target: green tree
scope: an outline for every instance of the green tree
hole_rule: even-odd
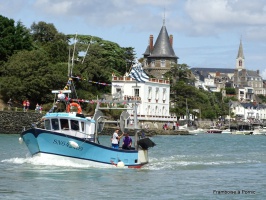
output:
[[[68,58],[68,51],[69,53],[68,46],[69,38],[65,35],[61,33],[58,32],[54,25],[50,23],[46,23],[41,21],[41,22],[36,23],[34,22],[31,26],[31,32],[34,44],[37,49],[41,49],[47,53],[47,54],[50,58],[50,62],[54,63],[61,62],[67,62]]]
[[[178,116],[185,115],[187,114],[186,105],[188,108],[190,113],[197,115],[198,118],[202,118],[213,119],[226,115],[228,112],[228,105],[222,101],[222,98],[221,93],[213,93],[201,90],[198,89],[193,86],[188,84],[183,81],[178,81],[175,85],[171,87],[171,101],[173,106],[172,107],[170,111]],[[192,111],[195,109],[199,109],[200,113]]]
[[[53,65],[49,63],[50,58],[46,54],[39,50],[35,50],[31,51],[21,51],[13,55],[5,65],[3,70],[4,75],[1,79],[1,95],[6,99],[11,98],[15,101],[21,102],[26,99],[29,99],[35,107],[36,103],[42,104],[51,101],[53,97],[51,93],[51,89],[63,89],[63,88],[67,81],[66,77],[61,74],[67,74],[67,64],[59,64]]]
[[[0,45],[0,64],[7,61],[9,57],[17,51],[22,50],[28,50],[32,49],[32,43],[30,33],[28,29],[20,22],[15,23],[14,19],[9,19],[0,15],[0,38],[1,36]]]
[[[188,64],[173,64],[170,70],[164,75],[165,77],[170,79],[173,86],[179,81],[182,81],[188,83],[190,79],[190,77],[191,71],[187,65]]]
[[[236,89],[234,88],[225,88],[227,96],[228,95],[236,95]]]

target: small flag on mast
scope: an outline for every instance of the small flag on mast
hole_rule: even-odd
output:
[[[129,77],[130,77],[136,80],[136,81],[145,83],[145,82],[149,81],[149,77],[148,76],[143,70],[141,63],[140,63],[137,61],[132,67],[130,74],[129,72]]]

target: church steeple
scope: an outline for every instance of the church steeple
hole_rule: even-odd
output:
[[[242,40],[241,38],[239,48],[236,60],[236,69],[240,70],[245,69],[244,60],[245,60],[243,50],[242,44]]]

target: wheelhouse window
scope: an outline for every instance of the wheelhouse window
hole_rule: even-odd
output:
[[[79,122],[76,120],[70,120],[71,126],[71,130],[75,130],[78,131],[79,129]]]
[[[58,119],[51,119],[52,127],[53,130],[59,130],[59,124]]]
[[[60,119],[60,121],[61,129],[66,130],[70,129],[69,128],[69,126],[68,119]]]
[[[84,132],[85,132],[85,126],[84,122],[81,122],[81,131]]]
[[[46,130],[51,130],[51,125],[50,120],[46,119],[44,122],[44,126]]]

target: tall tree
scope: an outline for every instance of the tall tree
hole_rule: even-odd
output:
[[[20,51],[12,56],[6,64],[5,64],[3,73],[5,73],[0,82],[1,86],[1,95],[6,99],[11,98],[19,102],[26,99],[30,99],[33,104],[49,102],[51,97],[51,89],[62,89],[66,83],[67,79],[67,64],[61,64],[54,65],[50,64],[48,55],[42,52],[44,51],[36,50],[30,51]]]
[[[68,44],[69,40],[67,36],[61,33],[59,33],[53,24],[44,22],[40,21],[42,22],[35,23],[35,21],[31,26],[31,32],[33,40],[34,43],[36,48],[41,49],[42,49],[47,52],[47,53],[50,58],[52,63],[63,62],[67,62],[68,56]]]
[[[32,49],[32,43],[29,30],[20,22],[15,23],[14,19],[9,19],[0,15],[0,62],[6,62],[11,55],[16,51],[23,50],[28,50]]]
[[[178,81],[188,82],[190,81],[190,77],[191,71],[187,65],[188,64],[174,64],[170,67],[172,68],[165,74],[165,78],[169,78],[171,81],[173,87]]]

